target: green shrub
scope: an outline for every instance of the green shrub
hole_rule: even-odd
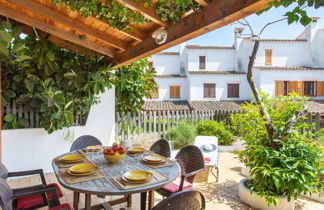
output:
[[[169,129],[167,133],[168,133],[168,136],[171,141],[172,145],[174,149],[180,149],[188,145],[192,145],[196,136],[196,130],[195,126],[187,123],[183,123],[181,122],[176,126]]]
[[[220,145],[231,145],[234,141],[233,135],[230,131],[224,124],[223,122],[218,122],[210,120],[206,120],[200,122],[197,127],[197,133],[198,135],[209,136],[216,136]]]

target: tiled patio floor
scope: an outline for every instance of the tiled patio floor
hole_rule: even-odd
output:
[[[220,176],[218,184],[216,183],[211,173],[208,182],[199,183],[195,183],[195,189],[201,191],[205,196],[208,210],[223,210],[232,209],[239,210],[252,209],[247,205],[241,202],[240,202],[237,191],[237,183],[244,177],[240,175],[240,167],[241,165],[238,160],[234,158],[234,154],[230,153],[220,153]],[[324,204],[319,203],[305,198],[299,198],[296,203],[296,210],[301,210],[299,209],[308,210],[324,210]],[[22,187],[36,184],[40,183],[39,177],[29,177],[27,178],[11,180],[9,182],[12,187]],[[132,208],[126,208],[124,204],[118,206],[114,206],[114,209],[118,210],[121,208],[136,210],[139,209],[139,195],[137,194],[133,196],[133,204]],[[66,202],[72,203],[73,197],[72,192],[63,188],[65,197],[61,199],[61,203]],[[54,174],[46,174],[46,178],[48,182],[57,182],[56,178]],[[93,196],[92,200],[93,204],[98,203],[103,201],[103,199]],[[80,203],[80,207],[84,207],[84,196],[81,196]],[[162,198],[157,195],[156,202],[159,202]],[[106,201],[112,198],[110,196],[105,198]]]

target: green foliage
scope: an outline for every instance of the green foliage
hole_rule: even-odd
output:
[[[303,26],[308,25],[311,21],[312,20],[308,17],[307,10],[308,7],[313,7],[317,9],[323,6],[324,6],[324,1],[322,0],[274,0],[269,3],[269,8],[260,12],[259,13],[259,14],[270,9],[270,8],[275,7],[277,8],[282,6],[286,8],[287,7],[292,6],[295,8],[290,11],[285,14],[286,15],[288,19],[288,23],[290,24],[294,22],[298,23],[299,21]]]
[[[200,121],[197,127],[197,133],[198,135],[209,136],[216,136],[220,145],[231,145],[234,141],[233,135],[232,134],[230,130],[225,126],[224,122],[218,122],[211,120]]]
[[[62,7],[69,7],[74,11],[78,11],[82,17],[87,17],[92,16],[101,20],[105,22],[110,26],[119,30],[132,31],[132,25],[138,25],[142,24],[148,21],[138,13],[131,10],[127,8],[122,6],[121,4],[116,1],[112,0],[107,0],[103,3],[100,3],[100,0],[90,0],[86,1],[82,0],[52,0],[53,4]]]
[[[194,140],[196,136],[196,130],[195,126],[187,123],[180,122],[177,126],[170,128],[167,133],[171,141],[172,145],[174,149],[180,149],[186,146],[191,145],[194,143]]]
[[[5,48],[1,50],[0,61],[2,65],[2,86],[3,92],[2,96],[3,104],[6,105],[10,100],[15,99],[17,103],[24,104],[27,110],[39,110],[41,113],[41,118],[40,125],[50,133],[61,128],[71,126],[74,121],[74,115],[83,116],[89,111],[90,106],[98,102],[96,95],[103,92],[107,88],[112,87],[113,74],[107,70],[109,66],[103,57],[93,57],[81,55],[61,48],[54,45],[46,39],[42,39],[36,36],[28,36],[24,39],[19,38],[22,31],[22,26],[13,26],[7,21],[0,24],[0,38],[1,46]],[[15,119],[7,121],[3,128],[15,128],[28,126],[22,119]]]
[[[133,63],[127,66],[122,67],[116,70],[115,74],[116,76],[116,111],[119,112],[129,112],[140,111],[145,98],[150,98],[150,92],[156,89],[156,83],[154,80],[154,74],[152,70],[153,69],[149,69],[149,64],[147,59],[143,59]]]
[[[15,115],[11,113],[5,115],[3,120],[4,120],[3,128],[6,129],[14,129],[27,127],[29,124],[29,123],[26,119],[22,118],[17,119],[16,115]]]
[[[314,192],[319,188],[323,187],[323,183],[319,179],[320,172],[323,168],[320,162],[323,157],[323,151],[317,145],[307,139],[298,131],[305,126],[300,119],[294,126],[294,131],[286,140],[270,139],[267,135],[265,126],[266,120],[259,115],[259,106],[247,102],[242,108],[243,113],[234,114],[230,117],[233,124],[233,128],[246,142],[246,150],[238,153],[239,160],[247,166],[251,167],[252,184],[249,189],[256,191],[259,196],[265,197],[269,205],[276,204],[277,200],[274,196],[281,195],[287,196],[288,200],[295,199],[303,193]],[[281,97],[274,99],[269,99],[269,96],[262,93],[261,92],[264,106],[268,111],[273,124],[282,136],[287,125],[287,120],[294,116],[298,112],[302,110],[306,99],[294,94],[289,96]]]

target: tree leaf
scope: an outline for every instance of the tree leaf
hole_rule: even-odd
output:
[[[8,57],[9,56],[9,52],[7,48],[5,47],[7,46],[1,45],[0,46],[0,54],[5,57]]]
[[[65,103],[64,109],[65,111],[68,110],[71,106],[73,102],[74,101],[69,101],[66,105]]]
[[[8,44],[11,42],[12,38],[12,37],[9,32],[2,30],[0,30],[0,40],[1,40]]]
[[[6,114],[4,118],[4,121],[11,123],[12,122],[16,119],[16,116],[14,114],[10,113],[11,114]]]
[[[23,30],[23,26],[19,25],[20,26],[15,26],[11,31],[11,35],[13,38],[17,38],[22,32]]]
[[[54,55],[53,51],[47,51],[46,55],[47,57],[50,61],[54,61],[55,59],[55,53]]]
[[[34,81],[27,79],[26,80],[25,78],[24,83],[27,89],[31,92],[33,91],[35,83]]]

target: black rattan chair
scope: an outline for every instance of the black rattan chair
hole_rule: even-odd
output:
[[[95,137],[90,135],[85,135],[78,137],[72,144],[70,150],[70,152],[82,149],[84,149],[89,146],[100,145],[102,145],[101,141]]]
[[[0,178],[0,205],[3,210],[27,209],[35,209],[47,206],[51,207],[52,206],[56,206],[60,205],[60,203],[56,189],[54,186],[48,186],[46,187],[42,185],[32,186],[33,187],[20,188],[19,190],[11,189],[6,180]],[[35,196],[38,196],[40,202],[35,202]],[[23,209],[21,206],[28,207]],[[29,203],[33,200],[31,204]]]
[[[165,197],[167,197],[176,192],[184,190],[191,189],[194,178],[196,174],[204,170],[204,162],[203,155],[199,148],[195,146],[191,145],[180,150],[176,156],[176,158],[178,162],[181,167],[181,177],[179,178],[175,181],[170,184],[169,184],[162,188],[156,190],[156,192]]]
[[[171,156],[171,147],[169,141],[168,141],[164,139],[161,139],[157,141],[153,143],[154,144],[150,147],[150,151],[152,151],[156,153],[157,154],[170,158]]]
[[[203,195],[203,194],[198,191],[194,190],[185,190],[187,191],[183,191],[175,193],[171,195],[167,198],[163,200],[155,206],[152,210],[190,210],[200,210],[205,209],[205,199]]]

